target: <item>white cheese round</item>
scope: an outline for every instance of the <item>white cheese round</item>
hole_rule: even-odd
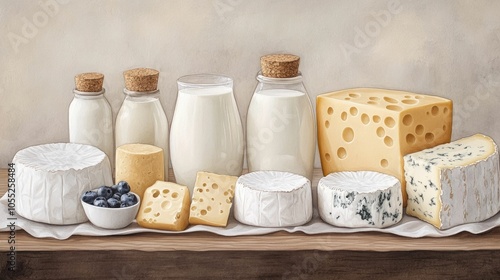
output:
[[[110,163],[104,152],[90,145],[67,143],[56,143],[29,147],[18,152],[14,157],[16,180],[16,212],[23,217],[34,221],[61,225],[85,222],[87,219],[80,201],[81,194],[86,191],[97,188],[103,185],[112,185],[112,179]]]
[[[377,172],[367,171],[358,171],[356,172],[340,172],[332,173],[320,179],[317,189],[318,193],[318,208],[321,218],[326,222],[334,226],[347,227],[370,227],[381,228],[390,226],[396,224],[402,219],[403,213],[403,201],[400,181],[396,178],[392,176]]]
[[[276,171],[257,171],[240,176],[236,184],[234,200],[234,213],[235,219],[242,223],[255,226],[268,227],[285,227],[302,225],[308,222],[312,217],[313,210],[312,203],[311,183],[307,178],[292,173]]]

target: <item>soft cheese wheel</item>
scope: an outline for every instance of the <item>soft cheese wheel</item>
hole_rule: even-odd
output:
[[[190,215],[189,220],[190,224],[200,224],[205,225],[225,227],[228,221],[229,215],[233,201],[234,191],[238,177],[234,176],[222,175],[206,172],[198,172],[193,193]]]
[[[189,189],[185,186],[169,182],[158,181],[145,190],[141,206],[136,219],[137,223],[143,227],[157,229],[176,231],[184,230],[188,226],[190,199]]]
[[[313,210],[312,203],[311,183],[308,179],[300,175],[286,172],[272,171],[258,171],[242,175],[237,181],[234,200],[234,215],[237,220],[242,223],[255,226],[268,227],[279,227],[298,226],[307,223],[312,217]]]
[[[406,205],[406,196],[403,165],[403,156],[423,149],[450,142],[452,125],[452,101],[444,98],[401,91],[364,88],[357,88],[324,94],[317,97],[317,112],[318,144],[324,177],[331,172],[348,171],[361,171],[368,170],[393,175],[401,181],[403,191],[404,205]]]
[[[162,149],[153,145],[141,144],[126,144],[117,148],[116,155],[116,173],[115,180],[116,182],[125,181],[129,183],[132,191],[139,195],[142,199],[145,189],[151,186],[157,181],[164,181],[164,154]]]
[[[18,152],[13,159],[16,171],[16,212],[21,216],[34,221],[60,225],[80,223],[88,221],[80,201],[80,195],[86,191],[94,189],[100,186],[112,184],[112,174],[109,160],[103,152],[93,146],[69,143],[57,143],[29,147]]]
[[[381,228],[390,226],[396,224],[402,219],[403,213],[401,184],[399,180],[393,176],[371,171],[359,171],[357,172],[340,172],[332,173],[320,179],[317,189],[318,195],[318,207],[321,218],[326,222],[334,226],[347,227],[368,227]]]
[[[405,176],[407,184],[408,198],[407,214],[417,217],[430,223],[440,229],[446,229],[460,224],[483,221],[495,215],[500,209],[500,180],[499,157],[497,146],[491,138],[480,133],[472,136],[405,156],[404,160]]]

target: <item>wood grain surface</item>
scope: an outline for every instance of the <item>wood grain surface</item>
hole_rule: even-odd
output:
[[[110,250],[97,253],[92,251],[36,252],[22,252],[18,254],[17,271],[13,272],[7,271],[4,265],[5,257],[0,255],[1,270],[0,279],[169,279],[406,279],[500,279],[500,252],[483,251],[467,252],[426,252],[422,251],[402,252],[302,251],[287,253],[272,251],[230,252],[225,251],[199,252],[180,251],[174,252],[156,252],[114,251]]]

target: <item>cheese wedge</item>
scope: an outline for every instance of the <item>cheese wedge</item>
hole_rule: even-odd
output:
[[[143,199],[136,219],[138,224],[143,227],[156,229],[176,231],[184,230],[188,225],[189,216],[190,196],[189,189],[185,186],[169,182],[158,181],[144,191]]]
[[[395,176],[402,182],[404,205],[406,205],[406,197],[403,164],[404,155],[449,142],[451,138],[452,120],[452,101],[444,98],[407,92],[390,90],[363,88],[358,88],[324,94],[317,97],[317,113],[318,143],[324,177],[331,172],[348,171],[375,171]]]
[[[222,175],[206,172],[198,172],[193,193],[192,201],[189,220],[190,224],[197,224],[223,227],[227,226],[228,219],[233,201],[234,191],[238,177],[234,176]]]
[[[430,223],[440,229],[446,229],[460,224],[483,221],[495,215],[500,209],[500,176],[498,148],[492,139],[484,135],[478,134],[472,136],[405,156],[404,160],[405,176],[407,184],[408,198],[407,214],[417,217]]]

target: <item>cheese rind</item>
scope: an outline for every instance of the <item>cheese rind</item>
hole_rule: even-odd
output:
[[[398,179],[392,176],[376,172],[366,171],[360,171],[356,172],[340,172],[332,173],[320,179],[317,189],[318,193],[318,208],[320,216],[324,221],[334,226],[347,227],[368,227],[381,228],[390,226],[396,224],[402,219],[403,213],[401,185]]]
[[[498,148],[491,138],[482,134],[477,134],[459,140],[405,156],[404,160],[405,176],[408,188],[408,199],[407,214],[417,217],[432,224],[439,229],[447,229],[464,223],[479,222],[494,216],[500,209],[500,175]]]
[[[175,231],[185,230],[189,223],[190,194],[188,187],[169,182],[158,181],[145,190],[143,199],[136,220],[139,225],[143,227],[157,229]]]
[[[189,221],[191,224],[195,224],[215,226],[225,227],[227,224],[233,201],[234,191],[238,177],[234,176],[222,175],[206,172],[198,172],[193,193]]]
[[[112,185],[111,169],[109,160],[103,152],[93,146],[70,143],[55,143],[29,147],[18,152],[13,159],[16,171],[16,212],[21,216],[34,221],[52,224],[62,225],[80,223],[88,221],[80,201],[81,194],[103,185]]]
[[[116,155],[116,171],[115,182],[124,181],[128,182],[131,188],[131,191],[136,193],[142,198],[145,190],[157,181],[164,181],[164,151],[160,148],[152,145],[142,144],[126,144],[117,148]]]
[[[302,225],[308,222],[312,217],[313,210],[312,203],[311,182],[303,176],[287,172],[273,171],[257,171],[240,176],[236,184],[234,204],[234,213],[235,219],[242,223],[255,226],[268,227],[285,227]]]
[[[357,88],[324,94],[317,97],[317,112],[318,144],[324,177],[331,172],[348,171],[359,171],[370,170],[392,175],[401,181],[403,192],[404,205],[406,205],[406,196],[403,163],[404,155],[449,142],[451,138],[452,118],[452,101],[444,98],[407,92],[390,90],[363,88]]]

